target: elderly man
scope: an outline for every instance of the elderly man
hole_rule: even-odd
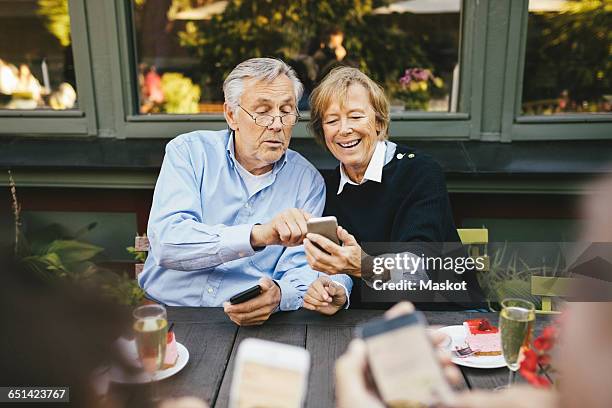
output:
[[[300,155],[288,148],[292,130],[298,119],[297,104],[303,89],[293,70],[282,61],[268,58],[254,58],[241,63],[227,76],[223,88],[225,97],[224,114],[230,129],[221,131],[197,131],[181,135],[168,143],[164,160],[155,189],[148,230],[151,249],[139,282],[150,297],[168,305],[223,307],[232,321],[240,325],[262,324],[275,311],[295,310],[302,306],[304,293],[319,274],[308,267],[302,245],[306,231],[306,220],[312,216],[320,216],[324,207],[325,189],[322,178],[315,168]],[[244,303],[229,305],[228,298],[258,283],[263,290],[260,295]],[[334,280],[349,294],[352,280],[345,275],[338,275]]]

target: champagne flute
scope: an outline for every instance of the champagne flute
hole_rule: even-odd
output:
[[[134,310],[133,315],[135,321],[133,326],[139,358],[142,363],[144,370],[150,374],[152,382],[155,372],[161,368],[165,357],[167,331],[168,327],[166,311],[164,307],[157,304],[140,306]]]
[[[531,337],[535,320],[535,308],[533,303],[522,299],[512,298],[502,300],[501,305],[500,320],[499,324],[503,357],[509,369],[509,377],[507,386],[499,387],[495,389],[502,389],[510,387],[513,384],[516,371],[519,369],[523,356],[524,351],[528,349],[531,341]]]

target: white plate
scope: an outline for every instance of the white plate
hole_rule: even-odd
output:
[[[142,371],[132,372],[127,372],[119,367],[115,366],[110,369],[110,380],[117,383],[132,384],[140,384],[162,380],[172,376],[182,370],[186,365],[189,359],[189,353],[185,346],[178,342],[177,343],[177,347],[178,357],[175,365],[166,369],[156,371],[152,376],[148,373]]]
[[[446,345],[446,349],[451,352],[452,358],[452,362],[458,365],[475,368],[479,368],[488,369],[506,367],[506,363],[502,355],[492,356],[477,356],[473,355],[468,357],[460,358],[453,352],[456,346],[460,347],[464,345],[466,340],[465,329],[462,325],[445,326],[437,330],[449,336],[452,341]]]

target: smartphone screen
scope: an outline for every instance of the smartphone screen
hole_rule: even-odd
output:
[[[230,394],[230,407],[235,408],[275,407],[282,408],[297,408],[302,406],[306,389],[310,360],[308,351],[302,348],[284,344],[254,339],[246,339],[239,346]]]
[[[359,328],[359,333],[366,343],[369,366],[376,385],[385,403],[391,407],[429,406],[441,402],[449,402],[452,390],[445,378],[425,329],[425,320],[421,313],[415,312],[410,314],[387,320],[382,319],[367,323]]]

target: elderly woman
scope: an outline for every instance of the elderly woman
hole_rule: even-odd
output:
[[[324,214],[336,216],[339,224],[338,237],[344,244],[340,246],[318,234],[308,234],[304,244],[308,262],[312,268],[330,275],[344,273],[348,274],[355,280],[369,273],[361,270],[362,250],[359,242],[458,242],[459,238],[454,223],[442,169],[432,158],[411,148],[396,144],[388,140],[389,117],[389,103],[382,88],[357,68],[339,67],[330,72],[312,93],[310,127],[316,139],[327,147],[340,163],[337,169],[326,178],[326,202]],[[331,315],[344,305],[343,291],[333,289],[333,285],[324,276],[313,284],[305,297],[305,308]],[[356,281],[350,301],[351,307],[366,306],[360,302],[360,285]],[[330,291],[340,294],[330,297]],[[473,275],[466,278],[473,280]]]

